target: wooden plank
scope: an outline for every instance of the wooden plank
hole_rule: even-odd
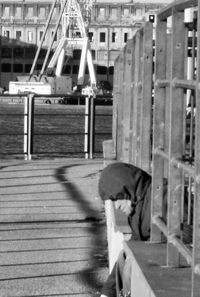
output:
[[[174,89],[171,83],[170,92],[170,122],[169,131],[170,135],[169,140],[169,158],[172,159],[173,158],[178,159],[182,158],[183,152],[183,145],[182,141],[183,129],[182,122],[183,124],[184,108],[184,94],[182,89]],[[169,235],[173,234],[179,236],[180,236],[181,219],[181,207],[182,185],[182,171],[170,163],[169,165],[168,196],[168,233]],[[184,72],[185,46],[185,35],[187,32],[184,23],[184,12],[178,12],[175,10],[173,10],[172,21],[172,34],[171,57],[171,82],[174,77],[180,78],[184,78]],[[168,241],[167,248],[167,265],[172,266],[180,266],[180,261],[179,254],[175,247]]]
[[[121,159],[122,151],[122,144],[123,126],[122,124],[123,120],[123,84],[124,66],[123,68],[124,62],[124,51],[122,50],[120,54],[119,61],[119,78],[118,82],[119,88],[118,107],[118,111],[117,120],[118,118],[117,125],[118,129],[117,130],[117,159],[119,160]]]
[[[123,149],[122,158],[124,162],[129,162],[130,138],[130,131],[131,111],[132,91],[132,72],[133,62],[132,58],[133,54],[133,40],[129,40],[126,45],[124,55],[125,53],[124,66],[124,90],[123,94],[124,96],[123,117]]]
[[[164,159],[154,152],[156,149],[160,148],[164,150],[164,144],[165,120],[165,116],[166,88],[158,88],[156,84],[158,79],[166,79],[166,58],[167,53],[166,49],[167,43],[167,31],[166,33],[167,26],[166,22],[160,22],[159,20],[156,29],[156,39],[155,54],[156,58],[155,63],[155,88],[153,122],[153,150],[152,173],[152,205],[151,207],[152,217],[156,215],[162,217],[162,203],[163,189],[164,167]],[[151,241],[161,241],[162,239],[160,230],[153,224],[151,222]]]
[[[132,61],[132,65],[131,80],[131,92],[130,97],[131,95],[130,114],[130,123],[129,140],[129,162],[132,163],[133,155],[132,157],[133,151],[132,152],[133,142],[133,123],[134,105],[134,89],[135,83],[134,76],[135,62],[136,64],[135,57],[135,39],[133,36],[132,43],[132,48],[133,46],[132,54],[132,58],[131,56]]]
[[[150,172],[151,156],[151,150],[152,122],[152,82],[153,76],[152,72],[153,54],[153,27],[151,22],[146,22],[144,26],[143,54],[143,67],[141,75],[142,75],[142,89],[141,112],[141,141],[140,152],[141,168],[147,172]]]
[[[141,168],[141,157],[140,153],[141,147],[141,131],[142,127],[141,123],[142,119],[142,90],[143,84],[142,86],[143,72],[142,72],[144,65],[144,54],[143,50],[144,42],[144,28],[141,28],[139,32],[140,36],[139,43],[139,57],[138,61],[139,67],[139,75],[137,85],[137,101],[138,99],[137,106],[137,116],[138,120],[137,129],[137,138],[136,155],[137,153],[136,165]]]
[[[132,158],[131,162],[136,165],[137,165],[137,157],[138,159],[137,150],[137,128],[139,119],[138,114],[138,91],[139,75],[139,71],[140,63],[137,62],[140,61],[140,33],[137,31],[136,35],[134,36],[135,42],[135,47],[134,62],[135,60],[134,67],[134,74],[133,72],[134,77],[133,96],[133,117],[132,136],[132,140],[133,138],[132,145]]]
[[[120,98],[119,79],[120,79],[119,72],[119,55],[115,61],[114,70],[114,76],[113,93],[113,109],[112,126],[112,138],[114,146],[114,150],[116,151],[117,143],[117,139],[118,121],[118,106]]]
[[[192,283],[192,296],[195,297],[199,296],[199,292],[198,285],[200,282],[200,276],[195,273],[195,269],[198,270],[198,274],[200,271],[200,183],[195,182],[195,186],[194,209],[194,230],[193,234],[194,238],[193,243],[193,260]],[[196,176],[199,176],[200,172],[200,137],[199,133],[200,125],[200,103],[198,99],[200,98],[200,91],[198,87],[197,86],[196,93],[196,101],[195,134],[195,170]],[[199,19],[200,15],[200,1],[198,1],[198,25],[197,38],[198,42],[197,51],[197,82],[200,82],[200,23]]]

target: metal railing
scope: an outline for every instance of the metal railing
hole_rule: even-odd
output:
[[[109,105],[113,105],[111,98],[90,98],[83,96],[80,98],[76,96],[65,96],[65,103],[62,97],[50,96],[41,96],[30,94],[26,96],[1,96],[0,127],[0,142],[1,146],[0,155],[4,156],[13,155],[24,155],[24,158],[29,160],[34,156],[49,156],[53,155],[83,156],[87,159],[102,155],[102,146],[101,142],[105,139],[109,138],[111,134],[112,116],[112,106],[104,108],[104,103],[109,99]],[[46,104],[51,102],[63,104]],[[72,104],[76,101],[76,105]]]

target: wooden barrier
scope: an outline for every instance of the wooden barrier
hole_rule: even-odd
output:
[[[151,142],[152,112],[152,88],[153,42],[152,35],[153,30],[152,23],[147,22],[144,27],[139,30],[133,38],[134,39],[129,40],[126,46],[117,59],[115,65],[114,83],[113,130],[113,139],[116,150],[118,160],[122,160],[127,162],[131,162],[149,172],[150,168]]]
[[[137,271],[141,282],[138,282],[137,273],[133,272],[132,283],[132,296],[171,296],[190,296],[195,297],[200,296],[200,169],[200,104],[199,100],[200,86],[200,1],[176,0],[158,13],[155,34],[155,43],[153,39],[153,29],[152,24],[147,22],[129,41],[116,60],[115,64],[114,83],[113,128],[112,151],[116,152],[116,160],[131,163],[152,174],[152,207],[151,238],[149,243],[137,243],[134,251],[134,244],[124,242],[124,248],[132,260],[132,271]],[[145,253],[140,261],[142,252],[147,253],[160,268],[154,272],[162,274],[163,278],[159,288],[152,280],[153,276],[149,270],[149,259],[145,259]],[[163,223],[166,215],[163,210],[163,178],[168,179],[168,197],[167,224]],[[169,279],[171,267],[176,267],[176,271],[171,270],[171,274],[178,278],[174,288],[168,289],[166,283]],[[184,238],[184,226],[194,231],[187,234],[194,238],[188,245]],[[164,257],[165,261],[156,263],[156,250]],[[192,19],[186,21],[186,14],[188,9],[192,9]],[[183,272],[181,268],[183,264],[190,268]],[[162,264],[168,267],[167,274],[163,270]],[[186,275],[182,279],[177,276],[182,274]],[[166,244],[161,243],[165,236]],[[160,248],[155,248],[155,242]],[[184,293],[181,288],[186,288]],[[142,288],[146,283],[146,288]]]

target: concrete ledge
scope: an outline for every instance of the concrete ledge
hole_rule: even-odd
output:
[[[131,286],[132,295],[130,296],[139,297],[187,297],[191,296],[191,267],[185,265],[181,268],[174,268],[166,266],[166,244],[160,244],[130,240],[129,242],[124,242],[124,248],[127,255],[132,263]],[[200,280],[199,282],[199,293],[200,291]]]

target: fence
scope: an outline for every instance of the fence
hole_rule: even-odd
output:
[[[152,174],[152,204],[151,243],[163,241],[163,234],[167,241],[165,263],[166,267],[181,267],[183,258],[191,266],[191,288],[188,281],[187,286],[190,291],[191,296],[199,296],[200,252],[200,186],[199,182],[200,170],[200,104],[199,100],[200,60],[200,1],[177,0],[173,2],[158,13],[155,31],[155,40],[153,40],[153,25],[149,22],[144,25],[127,44],[116,60],[114,78],[114,91],[112,153],[116,154],[116,159],[134,164]],[[132,260],[132,296],[156,296],[148,289],[137,288],[137,277],[135,273],[135,265],[134,255],[137,249],[136,243],[133,247],[129,243],[125,243],[125,249]],[[166,177],[168,184],[167,215],[163,203],[163,181]],[[167,296],[179,296],[177,292],[183,295],[179,281],[175,285],[177,295],[168,288]],[[131,257],[130,247],[134,249]],[[190,279],[189,274],[186,280]]]
[[[91,158],[102,154],[102,150],[101,141],[111,136],[112,107],[105,105],[107,98],[86,98],[84,95],[78,103],[77,98],[65,98],[65,100],[54,97],[48,98],[32,95],[22,96],[5,96],[1,97],[0,126],[1,124],[0,141],[1,150],[0,154],[5,156],[12,155],[24,155],[25,159],[31,159],[32,156],[56,156],[66,155],[71,156],[85,156],[85,158]],[[44,104],[47,100],[55,103],[63,103],[61,104]],[[70,104],[77,100],[78,105]],[[113,102],[109,97],[109,105]]]

